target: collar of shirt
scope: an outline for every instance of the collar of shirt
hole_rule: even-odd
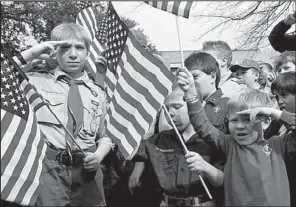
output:
[[[232,72],[231,71],[227,71],[227,73],[225,73],[223,77],[222,76],[219,83],[219,87],[225,83],[231,76],[232,78]]]
[[[216,106],[217,104],[218,106],[218,101],[222,98],[223,94],[221,89],[216,90],[213,94],[211,94],[206,100],[205,99],[206,103],[211,103]]]
[[[54,69],[53,73],[55,82],[62,76],[66,76],[71,77],[68,74],[63,71],[58,67],[55,69]],[[90,88],[93,86],[90,84],[91,80],[88,75],[85,71],[81,72],[84,74],[80,77],[74,80],[79,80],[84,82],[88,87],[89,88]]]
[[[199,138],[195,132],[185,143],[185,145],[186,145],[196,142],[196,138],[197,139]],[[179,142],[177,143],[181,145],[180,141],[177,134],[176,134],[174,129],[171,129],[169,132],[172,136],[173,134],[175,139],[172,140]]]

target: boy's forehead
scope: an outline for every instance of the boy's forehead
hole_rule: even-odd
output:
[[[180,102],[184,102],[183,98],[184,94],[182,91],[173,91],[167,98],[165,102],[167,104]]]
[[[249,109],[249,107],[245,105],[239,105],[241,106],[233,107],[229,108],[228,111],[228,116],[229,118],[233,117],[237,117],[238,115],[236,113],[243,110]]]
[[[68,37],[64,37],[59,40],[63,41],[67,41],[68,44],[75,45],[79,44],[80,45],[85,45],[85,44],[84,40],[73,37],[74,38]]]
[[[191,74],[199,74],[204,73],[201,68],[196,66],[192,66],[189,70]]]

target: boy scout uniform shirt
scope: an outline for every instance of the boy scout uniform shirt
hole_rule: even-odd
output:
[[[95,142],[110,144],[111,140],[105,136],[105,130],[104,121],[106,114],[106,100],[105,93],[99,86],[95,85],[85,71],[82,76],[75,80],[80,80],[84,82],[84,84],[78,84],[78,89],[82,99],[84,116],[83,125],[76,139],[77,142],[82,149],[86,149],[97,143]],[[68,105],[67,103],[69,90],[69,86],[64,76],[69,76],[60,69],[58,68],[50,72],[37,72],[27,73],[31,83],[35,86],[38,92],[42,95],[44,99],[49,105],[49,106],[64,126],[67,126],[68,118]],[[66,149],[65,139],[66,133],[62,126],[46,107],[41,107],[36,113],[38,123],[42,132],[45,136],[47,141],[57,148],[62,149]],[[73,145],[73,149],[75,149],[76,145]]]
[[[197,172],[193,172],[188,168],[183,148],[174,130],[163,131],[163,132],[143,141],[133,161],[150,161],[157,177],[160,185],[165,194],[177,197],[186,197],[202,195],[207,196],[200,180]],[[186,143],[188,150],[198,152],[203,158],[205,160],[209,162],[210,158],[210,148],[206,143],[195,134]],[[210,183],[204,178],[207,186],[210,187]]]
[[[229,132],[228,131],[228,128],[226,119],[227,109],[227,104],[229,100],[229,98],[224,95],[221,89],[218,89],[206,99],[205,100],[206,103],[204,107],[206,113],[210,121],[216,128],[225,133]]]

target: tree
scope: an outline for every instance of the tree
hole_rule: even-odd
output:
[[[9,48],[11,53],[14,54],[14,51],[18,51],[26,49],[29,47],[28,43],[28,37],[32,36],[37,42],[49,40],[50,36],[50,33],[55,26],[63,22],[74,22],[78,14],[82,9],[94,4],[89,1],[64,1],[42,2],[26,1],[28,2],[5,2],[1,1],[1,42],[9,43]],[[130,29],[138,25],[138,23],[127,18],[123,18],[123,20]],[[102,8],[105,5],[95,2],[95,5]]]
[[[196,39],[198,40],[212,32],[222,32],[226,28],[234,27],[239,35],[238,38],[242,40],[239,43],[239,49],[254,49],[263,48],[269,45],[267,38],[272,27],[283,18],[288,14],[288,12],[293,10],[293,1],[257,1],[247,2],[242,1],[238,2],[224,1],[221,2],[209,2],[204,9],[200,9],[202,10],[197,14],[192,17],[198,20],[205,19],[212,22],[210,23],[214,26],[212,26]],[[216,24],[212,24],[214,22]],[[295,2],[294,5],[295,8]]]

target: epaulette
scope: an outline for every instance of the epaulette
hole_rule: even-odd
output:
[[[48,70],[44,69],[42,70],[34,71],[38,73],[43,73],[52,74],[53,76],[53,73],[54,75],[53,70]]]
[[[93,80],[93,84],[97,86],[103,91],[105,92],[105,89],[99,84],[94,81]]]
[[[229,97],[227,97],[227,96],[223,94],[221,97],[221,99],[224,98],[228,98],[229,99]]]

